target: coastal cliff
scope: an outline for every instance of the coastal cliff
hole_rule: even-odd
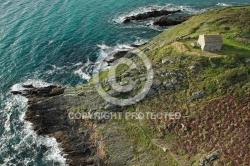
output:
[[[167,30],[139,48],[151,61],[154,74],[152,86],[144,99],[135,104],[127,106],[116,106],[104,100],[96,90],[94,78],[90,79],[89,83],[75,87],[62,87],[52,86],[44,88],[37,88],[30,85],[24,85],[25,90],[11,93],[17,95],[27,96],[29,105],[26,115],[26,120],[32,122],[34,130],[40,135],[48,135],[56,138],[65,153],[68,165],[112,165],[116,166],[123,165],[205,165],[213,164],[218,165],[247,165],[250,161],[250,151],[248,146],[250,142],[249,132],[250,120],[250,48],[250,19],[250,5],[240,7],[230,7],[212,10],[190,18],[181,24]],[[107,80],[109,69],[98,74],[100,83],[105,91],[112,96],[123,98],[129,96],[134,96],[146,83],[145,68],[136,56],[129,56],[139,66],[138,70],[126,71],[128,67],[121,66],[117,68],[115,77],[120,80],[120,84],[125,85],[128,80],[135,80],[134,91],[125,93],[116,93]],[[179,119],[129,119],[121,118],[108,120],[100,118],[89,119],[81,115],[91,112],[118,112],[122,113],[131,112],[178,112],[183,116]],[[202,52],[197,46],[193,46],[200,34],[220,34],[223,38],[223,47],[221,52]],[[80,114],[80,118],[71,117],[69,113]]]

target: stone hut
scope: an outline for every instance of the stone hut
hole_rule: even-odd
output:
[[[198,45],[201,46],[202,51],[207,51],[214,52],[221,51],[223,43],[222,38],[222,36],[220,35],[208,35],[202,34],[204,35],[200,35],[198,41]]]

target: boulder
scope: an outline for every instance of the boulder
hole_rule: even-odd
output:
[[[175,78],[174,77],[171,81],[172,86],[173,85],[176,85],[178,82],[179,81]]]
[[[221,152],[220,151],[216,151],[211,154],[201,159],[199,165],[197,166],[208,166],[213,165],[213,162],[218,159],[219,159],[219,156]]]
[[[245,61],[246,63],[250,64],[250,58],[246,58]]]
[[[215,63],[211,63],[211,67],[214,68],[216,67],[216,64]]]
[[[162,58],[162,64],[174,64],[174,61],[173,60],[164,58],[163,60]]]
[[[147,96],[152,97],[156,96],[157,94],[157,93],[154,89],[150,89],[148,93],[147,92]]]
[[[205,97],[206,95],[207,94],[203,91],[198,91],[200,92],[196,92],[192,93],[193,100],[194,99],[201,99]]]
[[[172,83],[170,83],[164,82],[163,85],[168,89],[170,89],[174,87]]]
[[[158,89],[162,84],[163,83],[159,80],[155,80],[153,84],[152,85],[153,90],[154,89]]]
[[[107,104],[104,108],[104,109],[109,111],[113,111],[117,109],[117,106],[113,104],[109,104],[111,103]]]
[[[189,70],[194,71],[196,68],[196,66],[192,65],[193,66],[189,66]]]

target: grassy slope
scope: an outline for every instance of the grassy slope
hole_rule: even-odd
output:
[[[248,46],[234,41],[235,38],[250,38],[250,29],[249,25],[250,21],[250,16],[249,5],[244,7],[233,7],[221,9],[217,9],[209,11],[203,14],[193,17],[187,21],[166,31],[152,40],[151,43],[158,45],[163,45],[170,42],[174,39],[178,37],[185,37],[189,36],[193,37],[197,37],[201,34],[222,34],[226,45],[237,46],[238,48],[250,50]]]
[[[186,71],[188,80],[188,84],[186,88],[180,87],[170,94],[163,95],[155,100],[141,104],[143,110],[157,110],[161,111],[172,110],[178,110],[187,115],[190,119],[199,117],[208,116],[214,112],[207,113],[202,107],[212,107],[215,99],[219,100],[225,96],[229,95],[238,96],[233,100],[239,100],[237,97],[243,97],[247,103],[250,99],[245,97],[249,95],[249,68],[244,63],[245,57],[250,57],[250,44],[239,42],[238,38],[250,39],[250,7],[236,7],[213,10],[192,18],[184,23],[168,30],[156,37],[147,45],[143,48],[150,48],[147,54],[155,64],[164,58],[173,59],[183,59],[181,64],[175,64],[167,67]],[[216,134],[207,136],[207,138],[192,135],[193,131],[188,131],[184,134],[171,128],[171,123],[178,125],[174,122],[158,122],[159,126],[163,125],[164,133],[162,137],[167,142],[171,141],[177,151],[172,153],[178,154],[187,160],[186,165],[197,165],[199,157],[219,149],[219,147],[225,150],[233,149],[233,145],[229,142],[227,137],[232,137],[229,135],[225,135],[221,138]],[[198,34],[222,34],[224,43],[222,52],[216,53],[205,53],[197,49],[190,47],[190,43],[196,41],[192,39],[188,41],[170,44],[173,39],[180,37],[187,37],[198,38]],[[226,154],[223,150],[223,159],[220,160],[221,164],[231,164],[231,165],[247,163],[250,159],[236,157],[236,153]],[[192,92],[203,90],[208,94],[206,98],[195,102],[190,100],[189,97]],[[215,132],[222,133],[228,129],[221,129],[212,125],[210,129],[206,129],[206,123],[199,122],[196,126],[202,128],[208,132]],[[200,66],[199,71],[193,73],[188,71],[187,67],[191,65],[196,65]],[[215,122],[230,124],[231,119],[222,117],[216,119]],[[184,120],[176,123],[182,123],[190,127],[193,122],[188,120],[187,125]],[[244,106],[237,102],[237,107],[242,107],[249,110],[249,104]],[[213,141],[213,137],[220,139],[227,140],[226,142]],[[148,121],[147,126],[155,125],[156,122]],[[233,107],[224,100],[225,107]],[[212,142],[214,144],[209,149],[204,149]],[[244,112],[243,110],[234,108],[232,111]],[[216,64],[215,68],[211,68],[211,63]],[[151,131],[152,138],[157,134]],[[244,149],[246,154],[250,154],[249,150]],[[240,124],[242,121],[241,117],[237,118]],[[199,131],[196,127],[189,130]],[[169,102],[169,98],[174,98],[173,102]],[[185,137],[189,140],[183,140],[179,137]],[[187,145],[190,141],[195,141],[189,146]],[[156,65],[159,68],[164,68],[164,66]],[[239,132],[235,135],[242,135],[243,133]],[[177,148],[175,143],[178,139]],[[165,165],[172,165],[171,162]],[[203,134],[203,131],[199,133],[197,134]],[[243,127],[247,128],[247,124]],[[173,141],[173,134],[175,138]],[[193,147],[194,149],[187,149]],[[239,127],[234,127],[240,129]]]
[[[146,45],[139,49],[146,50],[145,52],[153,63],[153,69],[156,71],[154,81],[167,82],[176,77],[179,83],[172,89],[165,89],[163,88],[158,90],[159,95],[152,98],[147,98],[143,101],[135,105],[126,108],[126,111],[150,111],[163,112],[180,111],[185,117],[181,121],[155,120],[146,120],[139,122],[135,120],[127,121],[117,121],[118,124],[124,126],[127,132],[128,138],[134,142],[134,147],[138,148],[143,147],[147,148],[149,155],[153,155],[158,161],[154,165],[163,165],[163,163],[169,166],[174,165],[197,165],[200,158],[216,150],[222,150],[222,156],[219,160],[219,165],[229,164],[236,165],[247,163],[249,160],[250,153],[249,149],[244,149],[234,146],[242,142],[230,134],[217,134],[226,132],[230,126],[232,119],[234,113],[241,113],[234,122],[235,125],[233,131],[234,135],[239,135],[243,138],[247,137],[244,133],[244,129],[250,124],[245,118],[250,118],[249,111],[250,110],[249,99],[250,86],[249,67],[244,60],[250,56],[250,44],[242,42],[242,39],[250,41],[250,6],[243,7],[232,7],[212,10],[198,16],[194,16],[189,20],[166,31],[153,39]],[[223,49],[220,53],[208,53],[200,51],[200,49],[190,47],[190,43],[195,42],[199,34],[218,34],[222,34],[224,42]],[[161,153],[155,149],[150,141],[155,138],[160,139],[173,149],[167,154]],[[191,94],[198,91],[205,91],[207,95],[204,99],[193,100]],[[178,37],[191,37],[191,39],[181,42],[171,42]],[[172,64],[161,64],[162,59],[169,59],[175,62]],[[175,72],[174,76],[165,76],[166,72]],[[121,67],[117,74],[123,73],[126,67]],[[189,67],[193,65],[197,67],[194,71],[190,71]],[[236,153],[226,150],[235,149],[241,149]],[[103,72],[100,77],[105,78],[107,72]],[[185,124],[185,130],[180,127],[180,123]],[[224,128],[213,125],[218,123],[225,127]],[[212,119],[210,124],[205,123],[208,119]],[[162,157],[167,155],[168,160]],[[239,157],[239,152],[244,154]]]

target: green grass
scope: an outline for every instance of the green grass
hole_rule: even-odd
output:
[[[244,97],[248,95],[249,88],[241,89],[250,82],[250,72],[249,67],[245,63],[243,59],[250,56],[250,44],[237,41],[237,37],[249,39],[250,37],[249,17],[250,13],[250,5],[243,7],[231,7],[212,10],[200,15],[194,16],[189,20],[166,31],[153,39],[147,44],[139,48],[142,50],[149,47],[149,51],[145,52],[152,63],[155,71],[165,69],[172,70],[177,69],[188,75],[184,77],[184,84],[176,86],[174,90],[170,91],[164,90],[159,97],[148,99],[136,105],[126,108],[125,111],[134,111],[141,108],[144,111],[156,111],[160,112],[173,111],[179,111],[190,117],[203,107],[207,103],[221,97],[226,94],[233,95],[236,93],[239,97]],[[128,138],[135,144],[135,150],[141,147],[145,147],[149,148],[149,155],[155,156],[159,161],[166,160],[166,165],[173,166],[178,165],[170,154],[159,152],[158,148],[153,146],[150,139],[156,137],[161,134],[157,128],[164,126],[162,122],[150,121],[150,120],[140,123],[136,120],[126,121],[117,121],[117,123],[124,126],[126,130]],[[192,48],[189,43],[196,42],[200,34],[210,34],[221,34],[223,37],[223,48],[221,52],[215,53],[202,52],[199,48]],[[191,100],[190,93],[204,90],[207,94],[206,98],[202,99],[197,102]],[[168,133],[168,136],[163,137],[164,141],[168,144],[175,141],[175,133]],[[117,67],[116,76],[119,76],[129,68],[125,64]],[[193,38],[185,42],[173,43],[171,42],[178,37],[191,37]],[[162,64],[161,60],[165,58],[175,61],[175,64]],[[108,71],[104,71],[99,74],[101,82],[107,77]],[[192,65],[198,65],[197,71],[191,72],[188,68]],[[194,163],[198,160],[197,156],[192,156],[189,163]],[[154,77],[162,81],[168,81],[169,78],[162,78]],[[215,67],[211,67],[211,64],[215,64]],[[136,60],[137,64],[141,63]],[[187,158],[184,154],[182,157]],[[201,151],[198,155],[202,155]],[[90,82],[94,81],[91,78]],[[155,165],[159,165],[157,162]]]
[[[221,52],[218,54],[227,55],[235,55],[239,57],[250,57],[250,45],[249,45],[235,41],[235,40],[224,38],[223,41],[223,48]]]
[[[209,33],[218,34],[222,34],[228,38],[234,40],[238,37],[243,37],[249,39],[250,35],[249,22],[250,6],[245,6],[243,7],[237,7],[223,8],[212,10],[200,15],[194,16],[190,19],[183,23],[172,28],[171,28],[153,39],[148,45],[153,46],[166,45],[174,39],[178,37],[194,37],[198,38],[199,34],[211,34]],[[248,43],[245,48],[249,47]],[[147,45],[142,47],[144,48],[148,46]]]

